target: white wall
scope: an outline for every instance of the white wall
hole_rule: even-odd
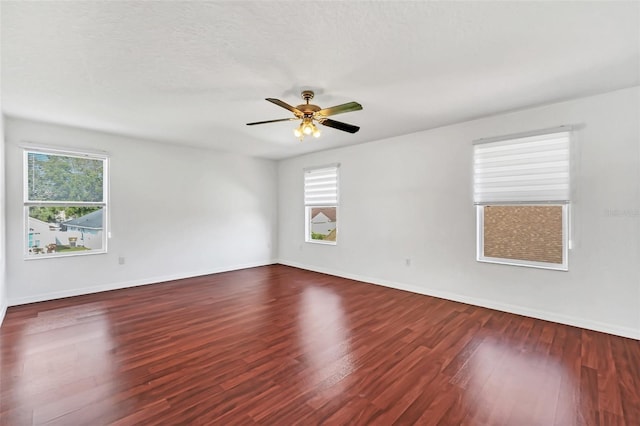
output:
[[[9,305],[129,286],[272,263],[276,253],[277,205],[277,167],[274,161],[159,143],[7,117],[5,124],[6,140],[7,210],[7,280]],[[36,144],[107,151],[110,155],[111,191],[110,205],[112,238],[108,241],[108,254],[75,257],[23,260],[24,234],[22,198],[22,143]],[[119,265],[118,257],[125,257],[125,265]]]
[[[5,315],[8,303],[6,286],[5,261],[6,234],[5,217],[5,168],[4,153],[5,149],[4,126],[4,116],[0,113],[0,325],[1,325]],[[2,103],[0,99],[0,111]]]
[[[281,161],[279,165],[279,258],[282,263],[550,320],[632,337],[640,338],[640,138],[639,130],[640,89],[636,87],[582,99],[491,117],[371,143],[327,151]],[[472,140],[564,125],[576,125],[573,173],[573,248],[570,252],[569,272],[554,271],[475,262],[475,213],[472,200]],[[304,243],[303,168],[341,162],[339,215],[337,246]],[[380,223],[395,224],[381,227]]]
[[[0,93],[0,326],[5,316],[7,305],[6,283],[5,270],[5,188],[5,180],[4,149],[5,144],[4,137],[4,117],[2,113],[2,99]],[[2,16],[2,2],[0,2],[0,19]],[[1,82],[2,78],[0,71],[0,87],[2,86]]]

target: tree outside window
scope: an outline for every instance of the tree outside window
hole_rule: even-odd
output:
[[[25,258],[36,258],[75,254],[87,254],[102,253],[106,252],[107,164],[107,157],[89,154],[39,150],[25,150],[25,203],[26,243]]]

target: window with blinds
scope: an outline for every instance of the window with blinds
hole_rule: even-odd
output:
[[[474,202],[477,207],[477,260],[480,261],[563,270],[568,270],[568,215],[570,199],[570,129],[564,127],[518,136],[474,141]]]
[[[304,174],[305,231],[305,241],[329,244],[335,244],[337,240],[338,187],[338,165],[332,165],[328,166],[305,169]]]

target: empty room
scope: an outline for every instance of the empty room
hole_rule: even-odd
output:
[[[640,2],[634,1],[0,1],[0,425],[512,425],[517,426],[640,425]]]

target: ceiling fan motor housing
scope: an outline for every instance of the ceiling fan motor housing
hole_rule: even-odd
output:
[[[314,92],[310,90],[306,90],[301,92],[301,96],[306,102],[306,104],[297,105],[296,108],[304,113],[304,117],[312,117],[316,112],[322,110],[319,106],[309,103],[309,99],[310,100],[314,98]]]
[[[321,108],[319,106],[311,104],[304,104],[296,106],[297,109],[303,112],[304,116],[313,116],[315,112],[320,111]]]

